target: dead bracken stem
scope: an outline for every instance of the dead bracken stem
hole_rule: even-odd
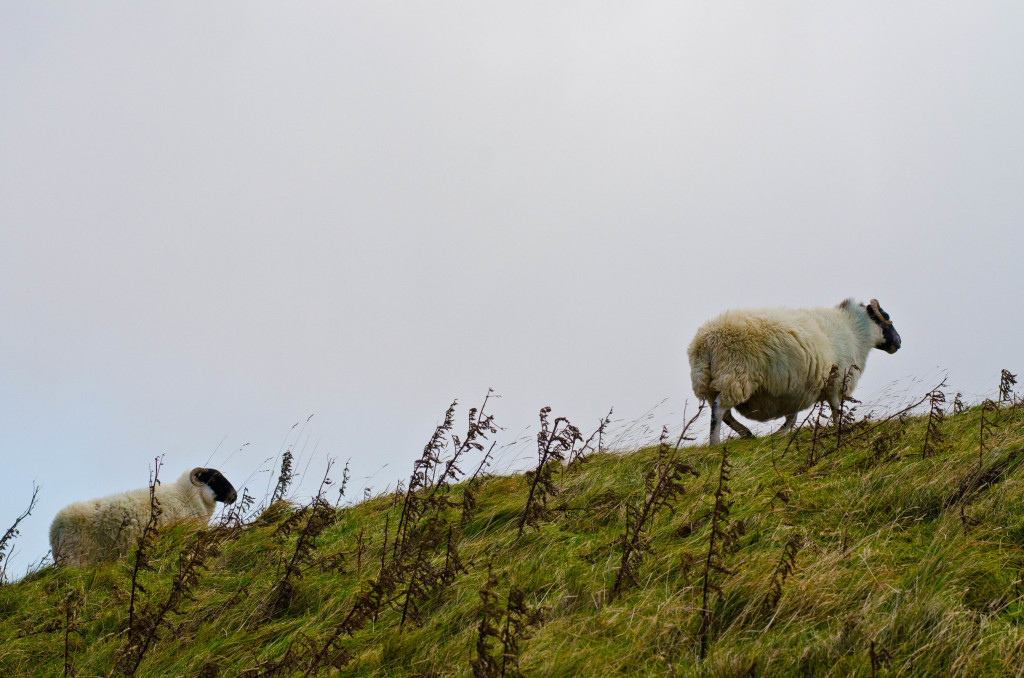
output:
[[[36,504],[38,495],[40,488],[34,483],[28,507],[16,518],[14,522],[6,531],[0,540],[0,587],[6,583],[6,553],[19,533],[18,526],[24,519],[30,515]]]
[[[214,529],[203,529],[194,534],[191,545],[180,553],[178,571],[171,583],[167,596],[160,602],[146,605],[137,616],[138,631],[134,640],[122,647],[122,669],[126,674],[135,676],[149,648],[159,639],[159,630],[168,625],[167,617],[170,613],[181,614],[180,607],[186,600],[192,599],[190,591],[198,585],[201,575],[201,571],[207,568],[207,561],[217,557],[220,552],[219,536]]]
[[[79,632],[78,616],[82,605],[82,593],[76,589],[69,588],[65,594],[58,608],[58,613],[64,613],[64,678],[69,678],[75,675],[72,634]]]
[[[599,421],[598,426],[589,437],[580,447],[570,450],[566,471],[573,471],[579,469],[586,461],[588,457],[588,452],[602,452],[603,438],[607,428],[610,424],[613,411],[611,408],[607,415]]]
[[[887,416],[876,421],[866,421],[846,439],[848,444],[863,440],[879,428],[894,420],[904,421],[907,415],[929,399],[933,391],[945,385],[945,378],[941,383],[918,400]],[[780,457],[784,458],[790,447],[799,447],[796,441],[799,434],[805,427],[808,421],[819,413],[818,405],[812,408],[799,425],[795,426]]]
[[[305,570],[312,562],[317,549],[317,538],[336,521],[337,513],[335,509],[324,496],[326,488],[332,484],[329,475],[334,460],[329,460],[317,494],[310,503],[288,517],[277,530],[276,536],[282,540],[295,530],[300,522],[305,519],[290,557],[284,564],[283,573],[271,590],[269,598],[264,602],[260,621],[269,621],[287,609],[296,591],[297,583],[303,576]]]
[[[548,515],[547,505],[548,499],[559,492],[553,481],[554,471],[565,461],[567,453],[571,452],[581,437],[579,430],[563,417],[555,418],[553,425],[549,423],[550,406],[540,409],[540,430],[537,435],[538,463],[535,469],[527,473],[529,488],[526,504],[518,524],[518,535],[521,536],[526,526],[539,528],[539,521]]]
[[[149,479],[150,509],[147,523],[139,537],[135,550],[135,555],[131,578],[128,623],[125,641],[121,649],[118,665],[123,672],[133,676],[141,659],[138,650],[146,634],[145,629],[140,629],[136,623],[136,606],[140,592],[144,592],[138,577],[143,570],[154,571],[149,561],[149,551],[157,535],[157,523],[162,510],[154,492],[159,483],[159,472],[162,466],[162,455],[154,458],[154,466]]]
[[[500,605],[500,598],[496,592],[499,582],[493,571],[493,556],[488,559],[487,579],[479,592],[481,602],[477,610],[478,619],[477,630],[476,657],[470,662],[474,678],[522,678],[519,662],[520,647],[522,642],[529,638],[530,629],[543,623],[544,610],[539,607],[532,607],[527,604],[525,593],[513,584],[509,589],[504,606]]]
[[[982,404],[980,408],[979,433],[979,471],[984,463],[984,454],[989,448],[985,441],[986,434],[990,436],[994,427],[994,422],[992,418],[998,409],[998,404],[987,398]]]
[[[730,504],[727,500],[730,465],[727,458],[727,447],[723,445],[718,485],[714,495],[714,504],[711,517],[712,523],[707,554],[704,560],[704,567],[701,600],[700,617],[701,622],[698,634],[699,658],[702,662],[707,656],[713,619],[711,607],[711,595],[714,594],[720,601],[723,594],[722,588],[711,579],[714,573],[727,575],[732,573],[724,565],[725,556],[734,553],[744,530],[742,522],[729,520]]]
[[[384,610],[394,608],[400,612],[399,628],[403,628],[406,622],[421,623],[421,606],[430,596],[445,590],[464,569],[457,548],[461,537],[461,502],[452,498],[453,483],[463,476],[458,462],[471,450],[482,451],[488,435],[498,431],[492,416],[485,414],[485,407],[492,394],[489,390],[482,406],[469,411],[467,432],[462,439],[452,433],[455,403],[447,410],[443,423],[437,427],[414,466],[407,487],[396,494],[397,524],[390,545],[388,539],[390,512],[386,518],[380,570],[376,578],[365,582],[344,615],[335,624],[325,640],[314,643],[305,639],[297,639],[286,653],[293,673],[302,672],[303,677],[317,675],[325,668],[342,669],[354,656],[341,645],[342,636],[355,634]],[[255,675],[272,675],[288,662],[282,661],[260,667]],[[444,566],[433,564],[442,557]],[[299,645],[305,648],[302,652],[295,650]]]
[[[999,404],[1001,405],[1005,403],[1011,406],[1016,405],[1016,397],[1012,387],[1016,384],[1016,376],[1007,370],[1002,368],[999,389]]]
[[[802,535],[794,533],[787,539],[778,563],[775,568],[768,586],[768,590],[762,603],[762,614],[769,615],[774,611],[782,597],[782,588],[788,576],[796,570],[796,557],[803,545],[803,539]]]
[[[684,481],[689,477],[698,477],[699,473],[691,466],[678,458],[678,453],[683,442],[694,438],[686,436],[691,426],[703,412],[706,403],[702,400],[695,415],[686,422],[674,445],[670,446],[667,429],[663,427],[655,466],[646,474],[644,499],[638,507],[628,503],[626,507],[625,527],[621,540],[622,552],[615,580],[609,594],[609,602],[619,595],[627,581],[636,584],[639,567],[645,555],[651,551],[649,532],[657,513],[662,509],[672,510],[674,504],[685,491]]]
[[[884,665],[887,669],[891,669],[891,654],[884,648],[880,644],[876,646],[876,642],[871,639],[869,649],[869,655],[871,667],[871,678],[875,678],[879,669]]]
[[[945,379],[939,385],[928,394],[930,407],[925,435],[921,453],[922,458],[933,456],[944,447],[945,436],[940,429],[945,417],[944,408],[946,400],[945,395],[941,390],[945,385]]]
[[[556,471],[561,471],[563,478],[566,473],[576,471],[585,463],[588,453],[595,450],[594,444],[596,439],[598,451],[602,443],[604,433],[611,420],[611,412],[599,422],[597,429],[584,441],[579,429],[563,417],[556,418],[553,423],[549,422],[550,406],[540,409],[540,430],[537,435],[538,462],[536,468],[525,474],[529,487],[527,499],[518,523],[517,535],[521,537],[527,525],[539,530],[541,521],[547,519],[552,511],[547,502],[560,493],[560,488],[555,484],[554,477]],[[569,509],[563,504],[554,510],[564,511]]]
[[[288,447],[282,455],[279,477],[271,499],[271,504],[275,503],[284,499],[295,475],[292,468],[293,464],[293,453],[291,447]]]

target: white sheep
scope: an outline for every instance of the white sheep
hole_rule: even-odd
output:
[[[147,487],[71,504],[58,512],[50,527],[50,542],[55,563],[83,566],[125,555],[138,540],[149,520],[151,510],[150,491]],[[213,513],[216,501],[232,504],[236,498],[236,491],[228,480],[217,470],[198,467],[186,472],[176,482],[155,486],[155,496],[159,504],[158,527],[187,520],[207,521]]]
[[[867,306],[848,299],[834,308],[794,309],[753,309],[728,311],[704,324],[697,332],[688,349],[692,386],[696,395],[711,404],[711,445],[719,444],[721,420],[743,437],[752,437],[751,431],[733,417],[731,408],[748,418],[763,422],[785,416],[780,432],[792,429],[798,412],[821,400],[828,400],[834,417],[838,416],[841,399],[853,392],[872,347],[894,354],[900,348],[901,340],[888,315],[873,298]],[[833,366],[838,368],[838,376],[824,393],[823,388]]]

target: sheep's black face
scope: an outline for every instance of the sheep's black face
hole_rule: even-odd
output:
[[[901,338],[892,323],[889,314],[882,309],[876,300],[873,300],[866,308],[867,314],[875,324],[879,326],[882,331],[882,341],[875,346],[891,354],[899,350],[901,346]]]
[[[236,490],[232,485],[218,470],[205,468],[198,470],[195,474],[195,478],[209,487],[213,492],[216,501],[220,501],[226,504],[231,504],[235,502],[237,497]]]

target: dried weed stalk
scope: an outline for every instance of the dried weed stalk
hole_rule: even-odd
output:
[[[286,537],[302,523],[295,545],[287,561],[283,561],[283,571],[263,604],[259,618],[261,622],[266,622],[278,616],[288,608],[297,590],[298,581],[302,579],[304,572],[312,563],[317,551],[317,539],[325,530],[336,522],[337,512],[324,495],[326,488],[332,484],[329,475],[333,460],[329,460],[317,494],[308,504],[290,516],[277,529],[276,535],[280,540]]]
[[[895,457],[894,448],[905,433],[905,425],[901,423],[879,431],[870,441],[871,454],[858,463],[857,467],[862,470],[871,468],[882,462],[890,461]]]
[[[945,501],[944,506],[948,508],[961,503],[969,503],[979,494],[1002,480],[1016,469],[1024,459],[1024,446],[1017,446],[1006,454],[1002,459],[986,468],[980,468],[965,478]]]
[[[570,450],[566,467],[566,472],[571,472],[579,469],[586,461],[590,453],[595,452],[600,453],[603,448],[603,439],[608,427],[610,426],[613,409],[610,409],[607,415],[600,420],[597,427],[588,438],[577,448]]]
[[[621,557],[615,580],[609,594],[609,602],[618,596],[627,582],[636,584],[638,571],[645,555],[651,552],[650,530],[656,516],[661,509],[673,510],[675,503],[685,492],[685,480],[689,477],[699,477],[699,472],[679,458],[679,451],[683,442],[693,440],[687,433],[692,425],[703,412],[706,403],[702,400],[697,411],[685,424],[674,445],[669,444],[667,427],[662,430],[655,465],[646,475],[643,501],[638,505],[626,504],[625,527],[621,540]]]
[[[916,401],[876,421],[865,418],[847,427],[846,445],[852,444],[870,439],[879,428],[895,420],[899,422],[902,428],[906,423],[908,415],[930,398],[933,392],[946,384],[944,379],[940,384]],[[798,435],[806,428],[809,421],[814,420],[812,427],[812,440],[811,449],[806,456],[804,470],[810,467],[806,462],[811,461],[815,463],[822,458],[825,454],[818,454],[817,447],[821,439],[820,435],[815,436],[815,430],[822,426],[821,421],[823,414],[822,409],[823,403],[818,403],[812,408],[799,425],[794,427],[785,448],[780,456],[784,457],[792,446],[799,451]]]
[[[1005,403],[1011,406],[1016,405],[1016,396],[1012,388],[1016,383],[1016,376],[1007,370],[1002,368],[1001,373],[999,391],[999,404],[1001,405]]]
[[[492,443],[473,474],[464,485],[461,503],[461,524],[464,526],[476,512],[477,504],[476,495],[482,481],[483,475],[493,459],[493,453],[496,443]]]
[[[921,454],[922,458],[932,457],[945,447],[946,439],[940,428],[944,420],[945,414],[944,409],[946,398],[941,389],[945,384],[945,379],[943,382],[929,393],[928,398],[930,407]]]
[[[841,451],[843,444],[843,433],[857,425],[856,411],[860,401],[847,395],[850,389],[849,385],[855,371],[861,371],[857,365],[853,365],[844,373],[840,389],[840,405],[838,413],[833,413],[833,418],[836,428],[836,435],[834,452]],[[847,409],[847,403],[853,404]]]
[[[738,540],[745,530],[741,521],[729,521],[730,507],[731,503],[727,500],[731,466],[727,459],[727,446],[723,445],[718,485],[715,493],[708,549],[704,564],[700,615],[701,621],[698,633],[699,655],[701,662],[706,658],[710,639],[711,628],[714,620],[711,605],[712,593],[720,601],[723,595],[721,587],[712,580],[714,574],[732,574],[724,565],[724,558],[735,552],[738,546]]]
[[[360,526],[356,539],[356,571],[357,577],[360,577],[362,573],[362,559],[368,545],[368,540],[365,534],[364,528]]]
[[[225,511],[218,523],[217,527],[223,530],[230,532],[230,536],[236,536],[240,534],[242,528],[249,524],[252,517],[248,514],[256,499],[248,493],[248,487],[243,487],[242,497],[238,500]]]
[[[553,479],[554,474],[582,439],[579,429],[563,417],[556,418],[552,425],[549,421],[550,407],[545,407],[540,410],[540,430],[537,435],[538,461],[537,467],[526,474],[529,490],[526,503],[518,525],[518,534],[520,537],[527,525],[539,530],[539,523],[549,515],[548,500],[559,493]]]
[[[336,504],[336,508],[340,508],[341,502],[344,497],[350,478],[350,466],[351,458],[346,461],[342,474],[342,480],[338,490],[338,499]]]
[[[522,642],[529,638],[530,629],[543,623],[544,610],[538,607],[530,607],[526,602],[525,592],[511,584],[504,606],[500,605],[500,598],[496,592],[499,582],[493,571],[493,559],[488,562],[488,577],[479,593],[481,601],[478,611],[476,657],[470,662],[474,678],[496,678],[500,677],[523,678],[518,661]]]
[[[6,562],[7,554],[7,549],[11,548],[14,540],[19,533],[18,525],[27,517],[30,515],[36,504],[38,495],[40,488],[34,483],[28,507],[16,518],[14,522],[6,531],[0,541],[0,586],[3,586],[7,580],[7,566]]]
[[[295,476],[293,469],[293,453],[290,446],[282,455],[280,470],[277,482],[270,503],[273,504],[284,499],[291,484]]]
[[[463,439],[452,434],[455,402],[446,412],[444,423],[438,426],[414,467],[407,488],[396,493],[395,507],[400,507],[395,533],[389,546],[390,514],[386,519],[380,570],[376,578],[365,582],[344,617],[337,622],[325,641],[317,647],[293,656],[301,658],[301,665],[296,665],[304,676],[314,676],[329,668],[339,668],[351,661],[352,655],[341,643],[342,637],[353,635],[386,609],[394,608],[401,613],[400,626],[407,621],[420,622],[422,603],[453,582],[458,574],[465,571],[457,549],[461,533],[461,521],[454,509],[465,508],[450,496],[453,483],[462,476],[458,463],[469,450],[482,450],[484,440],[497,429],[492,416],[484,413],[491,391],[481,407],[470,409],[467,431]],[[443,557],[443,565],[435,565],[434,560]]]
[[[173,628],[168,618],[170,614],[182,614],[181,606],[187,601],[195,601],[191,593],[200,581],[202,571],[208,569],[208,562],[220,555],[220,531],[216,529],[201,529],[190,538],[190,544],[179,555],[178,571],[172,581],[167,594],[160,602],[147,604],[136,616],[118,653],[117,669],[129,676],[135,676],[149,649],[160,639],[160,630]]]
[[[891,654],[882,646],[871,639],[869,649],[869,656],[871,668],[871,678],[876,678],[878,672],[883,666],[887,669],[891,669]]]
[[[795,571],[796,563],[796,557],[803,546],[804,540],[802,535],[794,532],[786,541],[782,553],[769,581],[768,589],[763,600],[761,608],[762,614],[769,615],[773,613],[782,597],[783,587],[788,576]]]
[[[157,535],[157,522],[162,511],[154,489],[160,484],[159,473],[163,463],[162,456],[154,458],[154,467],[150,474],[149,484],[150,510],[148,519],[135,547],[130,589],[128,625],[126,635],[118,665],[128,674],[128,668],[134,665],[130,675],[134,675],[141,657],[137,661],[133,660],[133,648],[140,646],[147,631],[137,623],[136,607],[142,593],[146,593],[139,579],[141,571],[155,571],[150,562],[150,550]]]
[[[818,400],[799,424],[793,428],[786,446],[781,455],[783,458],[792,446],[799,452],[800,448],[797,438],[798,434],[806,428],[810,422],[811,437],[810,446],[806,452],[803,468],[807,469],[814,465],[823,455],[819,453],[819,446],[823,445],[824,439],[823,432],[827,426],[824,411],[824,406],[829,393],[834,386],[839,374],[839,367],[833,364],[828,374],[823,381]]]
[[[985,452],[992,447],[985,441],[986,435],[991,436],[995,424],[994,419],[995,413],[998,409],[998,404],[987,398],[982,404],[980,409],[979,432],[979,469],[983,466]]]
[[[65,594],[57,608],[57,613],[64,617],[63,662],[63,674],[65,678],[75,676],[74,655],[78,644],[72,640],[72,634],[80,634],[79,616],[83,602],[82,592],[74,588],[69,588]]]

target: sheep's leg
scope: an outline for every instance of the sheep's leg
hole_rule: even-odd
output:
[[[837,394],[834,396],[830,395],[828,399],[831,411],[831,425],[836,426],[839,424],[841,408],[841,401]]]
[[[720,400],[717,396],[711,400],[711,420],[710,439],[709,444],[713,446],[719,444],[720,440],[721,413]]]
[[[754,436],[748,428],[734,418],[730,409],[724,409],[722,416],[722,420],[731,428],[743,438],[754,438]]]
[[[792,430],[795,424],[797,416],[797,413],[793,413],[788,415],[787,415],[783,424],[777,431],[776,433],[779,434],[787,433]]]

